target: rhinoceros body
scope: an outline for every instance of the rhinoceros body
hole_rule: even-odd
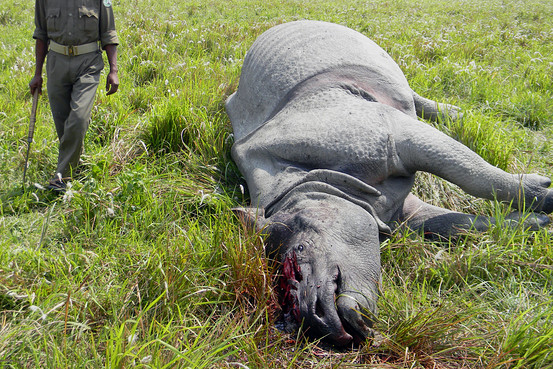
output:
[[[395,224],[402,223],[426,233],[448,237],[469,229],[484,230],[495,220],[450,211],[425,204],[410,193],[416,171],[427,171],[455,183],[472,195],[512,202],[516,206],[546,212],[553,211],[553,192],[548,189],[550,179],[537,175],[512,175],[492,166],[461,144],[418,120],[416,115],[435,120],[442,112],[455,118],[460,115],[456,107],[427,100],[413,92],[399,67],[384,50],[360,33],[339,25],[313,21],[298,21],[274,27],[259,37],[246,55],[237,92],[228,99],[226,107],[233,127],[235,140],[232,155],[246,179],[251,199],[251,207],[242,211],[245,219],[255,219],[257,227],[267,232],[269,248],[291,271],[288,275],[291,311],[314,335],[323,336],[341,346],[370,336],[371,314],[375,314],[380,276],[379,246],[381,237],[391,232]],[[535,214],[531,226],[541,226],[548,223],[548,216]]]

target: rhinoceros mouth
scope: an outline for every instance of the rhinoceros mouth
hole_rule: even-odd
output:
[[[278,286],[279,292],[279,303],[284,314],[291,314],[297,324],[301,324],[301,316],[297,294],[293,292],[297,290],[297,286],[303,279],[300,266],[298,264],[296,254],[293,252],[285,258],[282,264],[282,274],[279,280]]]
[[[278,282],[278,300],[284,317],[288,317],[310,337],[310,329],[319,332],[316,321],[324,325],[323,321],[328,313],[328,319],[335,319],[340,322],[334,327],[335,331],[331,332],[327,332],[327,340],[338,346],[345,346],[351,344],[357,346],[363,343],[367,339],[360,333],[357,330],[335,311],[331,312],[324,308],[320,299],[317,299],[311,310],[312,317],[307,317],[303,316],[300,308],[300,302],[298,298],[298,288],[301,282],[304,278],[299,264],[295,252],[291,252],[284,259],[282,263],[282,272]],[[341,280],[341,274],[338,267],[333,277],[334,282],[337,290],[339,288]],[[304,319],[316,325],[302,327],[302,323],[306,323]],[[336,290],[333,297],[336,302]]]
[[[347,344],[351,343],[356,347],[362,345],[367,342],[367,337],[363,336],[365,335],[360,334],[354,329],[352,325],[347,322],[346,320],[341,317],[340,318],[341,322],[343,326],[345,332],[351,336],[351,338],[348,342],[344,343]],[[358,323],[360,325],[364,325],[365,323],[360,320]]]

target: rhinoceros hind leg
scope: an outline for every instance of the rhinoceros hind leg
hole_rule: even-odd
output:
[[[405,201],[402,213],[399,219],[410,229],[416,231],[422,231],[426,238],[435,239],[449,239],[472,231],[481,232],[488,230],[490,226],[496,224],[496,220],[492,217],[482,216],[478,216],[456,212],[431,205],[424,202],[412,194],[409,194]],[[536,231],[550,223],[550,219],[547,215],[536,213],[531,213],[513,212],[506,217],[503,224],[509,227],[514,228],[519,226],[526,230]]]
[[[439,103],[435,101],[425,98],[419,95],[413,91],[413,97],[415,105],[416,112],[418,117],[425,119],[433,121],[438,121],[447,117],[453,120],[457,120],[461,119],[463,115],[460,108],[456,106],[444,103]]]
[[[470,231],[483,232],[489,229],[490,225],[495,223],[495,219],[484,216],[478,216],[456,212],[428,204],[418,198],[414,194],[409,194],[404,203],[403,209],[399,219],[402,224],[413,231],[423,232],[425,238],[436,239],[448,239]]]

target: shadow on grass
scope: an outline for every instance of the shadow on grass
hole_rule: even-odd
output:
[[[61,193],[57,193],[43,188],[38,188],[33,185],[23,186],[18,184],[18,185],[11,186],[11,188],[0,190],[0,215],[14,215],[46,208],[53,202],[60,198]]]

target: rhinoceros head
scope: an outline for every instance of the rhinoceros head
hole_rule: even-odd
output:
[[[376,222],[372,216],[358,206],[347,201],[312,201],[300,202],[272,214],[266,218],[260,211],[253,209],[242,219],[251,222],[255,220],[256,227],[266,234],[267,253],[282,263],[282,275],[280,284],[282,308],[291,312],[309,335],[323,337],[335,344],[342,346],[354,342],[358,343],[372,335],[371,318],[376,311],[376,302],[380,277],[379,234]]]

